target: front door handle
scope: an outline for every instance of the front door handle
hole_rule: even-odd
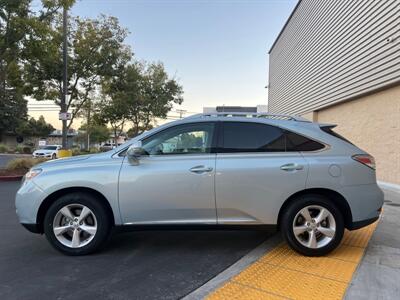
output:
[[[279,168],[284,171],[289,171],[302,170],[304,168],[303,165],[301,165],[294,163],[291,163],[283,165]]]
[[[192,167],[190,170],[190,172],[197,173],[195,174],[200,174],[213,171],[213,168],[211,167],[207,167],[203,165],[199,165],[199,166]]]

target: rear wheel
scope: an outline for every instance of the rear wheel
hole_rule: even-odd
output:
[[[98,250],[104,245],[108,238],[111,227],[111,223],[108,217],[107,212],[103,205],[94,197],[90,194],[77,192],[62,196],[53,203],[45,215],[44,226],[44,231],[47,238],[53,247],[67,255],[83,255],[91,253]]]
[[[341,213],[334,204],[325,197],[318,195],[303,195],[295,200],[288,206],[281,219],[281,227],[283,236],[290,246],[296,251],[307,256],[322,256],[334,250],[340,243],[342,239],[344,231],[344,224],[343,217]]]

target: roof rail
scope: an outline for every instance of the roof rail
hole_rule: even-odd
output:
[[[209,113],[202,113],[186,117],[191,119],[194,118],[215,117],[237,117],[258,118],[264,118],[282,120],[286,120],[302,122],[311,122],[309,120],[299,116],[295,116],[283,114],[258,113],[248,112],[213,112]]]

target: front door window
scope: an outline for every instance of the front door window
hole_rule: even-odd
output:
[[[199,123],[193,124],[182,125],[167,129],[148,138],[143,141],[143,148],[146,152],[146,154],[153,155],[191,154],[195,154],[210,153],[212,145],[214,127],[214,123]]]

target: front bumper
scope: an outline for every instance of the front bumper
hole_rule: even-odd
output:
[[[51,158],[52,156],[52,154],[33,154],[33,157],[36,158]]]
[[[20,224],[24,227],[29,231],[33,233],[42,233],[42,231],[39,225],[35,223],[34,224],[30,224],[22,223]]]
[[[28,181],[24,181],[20,188],[17,192],[15,200],[16,212],[17,215],[21,224],[37,224],[37,217],[40,206],[42,202],[48,195],[34,183],[32,179]],[[28,226],[32,227],[31,225]]]

